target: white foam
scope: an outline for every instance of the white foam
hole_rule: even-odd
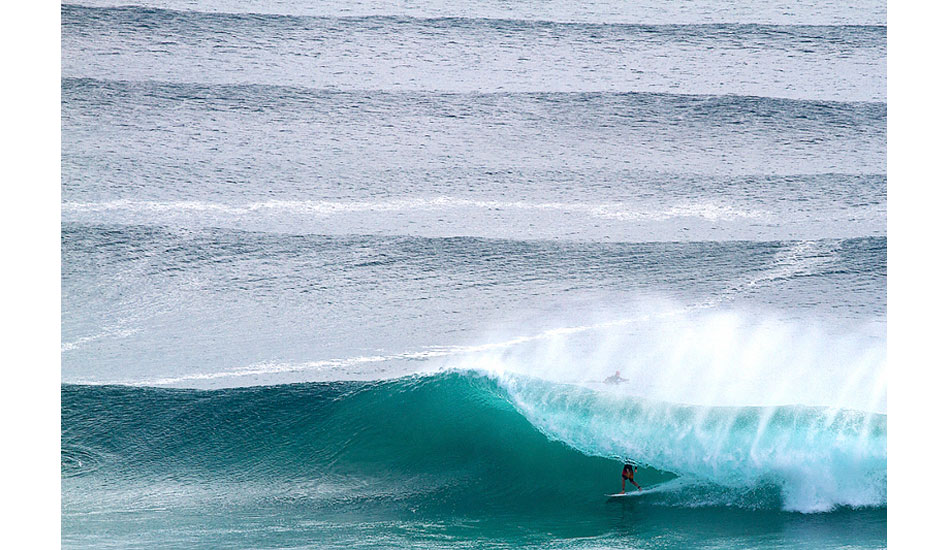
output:
[[[262,383],[253,376],[271,377],[264,383],[353,379],[383,379],[447,369],[471,369],[501,375],[508,373],[525,374],[558,382],[585,383],[602,380],[619,369],[631,384],[612,389],[662,401],[710,405],[769,405],[804,404],[882,412],[886,411],[886,346],[880,321],[833,331],[819,324],[777,319],[762,312],[753,313],[719,308],[751,288],[790,277],[809,275],[834,263],[841,243],[836,241],[797,242],[777,251],[772,266],[740,281],[707,300],[691,304],[644,300],[635,314],[620,310],[590,314],[592,321],[517,333],[487,335],[481,343],[435,346],[399,352],[299,361],[263,361],[231,368],[161,376],[154,379],[111,382],[143,386],[184,386],[215,382],[216,387]],[[135,332],[112,329],[64,345],[64,351],[109,335],[123,336]],[[572,319],[581,318],[580,312],[572,311]],[[390,363],[381,369],[365,367]]]
[[[138,328],[122,328],[117,326],[115,327],[110,327],[96,334],[83,337],[77,339],[69,342],[65,342],[61,344],[61,352],[72,351],[92,342],[106,338],[124,338],[142,331]]]
[[[122,199],[100,202],[64,202],[61,207],[64,214],[82,214],[115,212],[130,215],[156,214],[225,215],[240,217],[255,215],[300,214],[324,217],[352,213],[433,212],[447,210],[470,209],[492,211],[522,211],[571,213],[595,218],[622,221],[662,221],[678,218],[694,218],[709,221],[726,221],[760,219],[770,215],[767,211],[743,208],[715,202],[684,202],[648,208],[636,207],[624,202],[591,203],[507,201],[472,199],[446,196],[398,198],[380,201],[278,200],[261,201],[233,204],[198,201],[149,201]]]

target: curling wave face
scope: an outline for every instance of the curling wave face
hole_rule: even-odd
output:
[[[826,511],[839,506],[886,506],[886,415],[824,407],[783,406],[775,407],[709,407],[672,404],[513,377],[505,383],[510,399],[532,424],[551,437],[590,455],[621,457],[682,476],[683,486],[692,490],[706,484],[710,492],[690,502],[758,506],[774,506],[776,502],[752,494],[766,487],[777,492],[782,509],[805,512]]]
[[[886,507],[886,415],[815,407],[700,407],[657,402],[620,395],[600,388],[558,384],[518,375],[493,376],[466,370],[378,382],[342,382],[203,391],[109,386],[63,386],[63,493],[65,514],[131,498],[138,506],[169,504],[204,506],[212,502],[231,506],[305,498],[307,505],[326,510],[412,510],[421,514],[464,513],[535,514],[541,508],[552,512],[600,516],[604,493],[618,490],[619,459],[640,463],[639,483],[659,488],[640,498],[642,503],[669,507],[724,506],[758,510],[825,511],[838,507]],[[109,498],[89,499],[89,492],[101,492]],[[155,485],[172,484],[173,490],[157,491]]]

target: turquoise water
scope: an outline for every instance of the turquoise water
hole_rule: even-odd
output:
[[[842,546],[869,548],[885,545],[886,423],[882,415],[795,407],[773,410],[676,407],[610,396],[602,390],[565,386],[522,377],[500,380],[470,371],[399,379],[388,382],[305,384],[208,391],[73,385],[63,386],[63,546],[180,547],[454,547],[458,546],[703,548],[736,547],[805,548]],[[639,496],[610,500],[603,494],[617,491],[622,458],[638,461],[638,483],[655,489]],[[596,437],[604,422],[613,422],[613,442],[623,436],[630,454],[613,454],[623,447]],[[831,504],[835,511],[806,515],[794,510]],[[828,472],[847,476],[828,488]],[[518,403],[534,403],[530,421]],[[577,416],[568,429],[563,417]],[[665,441],[666,450],[648,452]]]
[[[78,0],[61,5],[62,541],[66,548],[882,548],[887,543],[887,190],[886,3],[881,1],[761,0],[741,2],[423,0],[397,3],[372,0]],[[624,461],[636,462],[644,494],[612,500]]]

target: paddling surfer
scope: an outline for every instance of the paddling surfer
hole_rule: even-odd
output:
[[[620,372],[618,369],[613,376],[607,377],[604,381],[605,384],[619,384],[628,380],[620,376]]]
[[[625,484],[628,479],[638,490],[642,490],[642,487],[634,481],[634,475],[638,468],[628,463],[624,465],[622,472],[622,493],[625,493]]]

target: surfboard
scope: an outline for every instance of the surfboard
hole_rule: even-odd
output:
[[[611,498],[615,498],[632,497],[658,492],[662,490],[673,486],[669,480],[640,490],[633,489],[623,493],[605,494],[606,497]]]

